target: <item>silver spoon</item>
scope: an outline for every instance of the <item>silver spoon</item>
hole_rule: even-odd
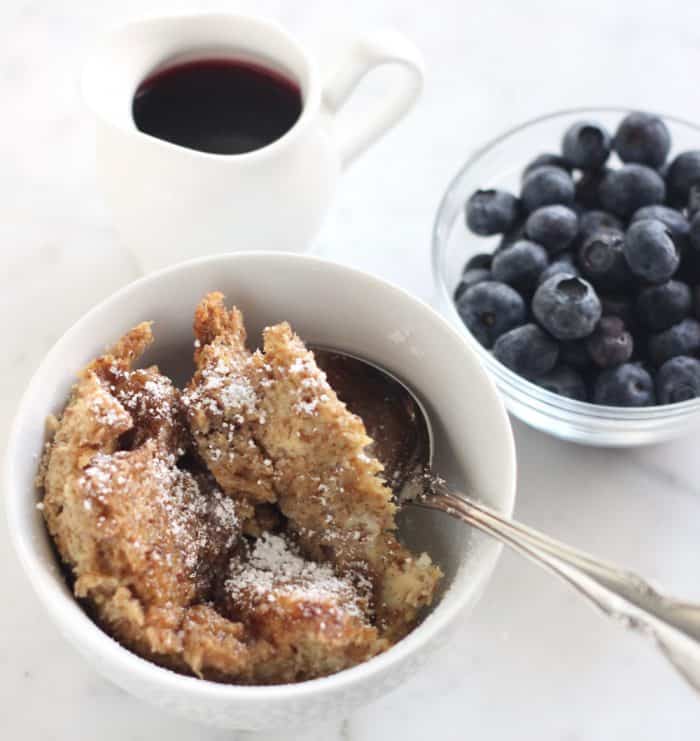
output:
[[[416,395],[396,377],[376,364],[346,353],[325,348],[313,347],[319,365],[328,373],[331,384],[353,412],[362,416],[371,437],[378,441],[375,453],[385,465],[387,476],[401,504],[442,511],[490,535],[566,581],[602,612],[623,626],[649,637],[695,690],[700,692],[700,605],[676,600],[658,591],[648,582],[634,573],[602,561],[505,517],[485,505],[450,487],[446,481],[430,471],[433,458],[433,433],[428,413]],[[397,413],[400,439],[392,439],[392,429],[387,430],[383,421]],[[381,409],[375,420],[371,410]],[[393,408],[387,415],[386,403]]]

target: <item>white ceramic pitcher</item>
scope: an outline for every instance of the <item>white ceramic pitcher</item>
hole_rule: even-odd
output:
[[[356,39],[329,70],[321,70],[303,47],[276,24],[260,18],[225,14],[200,14],[153,18],[132,23],[105,38],[87,62],[83,77],[83,96],[96,117],[97,176],[125,245],[133,249],[145,271],[193,257],[244,250],[307,250],[331,201],[340,171],[406,113],[421,91],[423,75],[421,55],[409,41],[395,32],[379,32]],[[138,131],[132,117],[132,100],[139,83],[155,71],[187,59],[220,57],[257,62],[294,80],[300,87],[303,103],[301,117],[282,137],[260,149],[245,154],[218,155],[185,148]],[[360,80],[373,68],[388,63],[397,65],[396,80],[376,108],[350,118],[341,114],[342,106]]]

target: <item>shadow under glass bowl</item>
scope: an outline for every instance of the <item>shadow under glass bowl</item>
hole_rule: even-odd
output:
[[[496,187],[519,193],[521,174],[525,166],[541,152],[558,152],[564,131],[576,120],[591,119],[602,124],[612,133],[629,110],[621,108],[579,108],[548,114],[515,127],[478,149],[461,168],[449,185],[439,205],[432,234],[432,266],[436,292],[436,304],[439,311],[459,329],[478,354],[484,366],[495,382],[510,412],[531,426],[563,439],[591,445],[615,447],[629,447],[660,442],[684,435],[700,426],[700,398],[671,405],[631,408],[595,405],[566,398],[544,389],[509,370],[494,358],[490,351],[481,346],[461,321],[452,298],[466,260],[477,252],[493,252],[501,236],[484,238],[474,235],[467,230],[464,219],[464,204],[476,189]],[[672,136],[671,158],[681,151],[700,148],[700,126],[662,114]]]

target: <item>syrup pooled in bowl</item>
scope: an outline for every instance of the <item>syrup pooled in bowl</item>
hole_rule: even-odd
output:
[[[295,82],[275,71],[250,62],[230,59],[201,59],[167,67],[149,76],[138,86],[132,102],[132,114],[136,127],[142,132],[177,145],[207,153],[227,155],[243,154],[265,147],[283,136],[298,120],[303,107],[301,91]]]

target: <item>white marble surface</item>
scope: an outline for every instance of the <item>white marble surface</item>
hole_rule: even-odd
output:
[[[408,32],[425,51],[429,68],[426,93],[412,116],[347,174],[315,250],[321,254],[371,270],[430,299],[428,238],[436,202],[453,171],[478,142],[518,121],[548,110],[587,103],[618,104],[659,109],[700,121],[697,81],[700,68],[700,5],[696,2],[508,0],[437,0],[433,2],[308,0],[294,3],[268,0],[192,4],[173,0],[36,2],[5,1],[0,12],[0,90],[4,107],[0,127],[0,250],[0,308],[7,336],[0,361],[0,444],[21,390],[49,345],[89,306],[136,275],[134,263],[119,243],[95,189],[90,126],[79,100],[76,81],[82,55],[98,31],[138,13],[176,8],[241,8],[273,15],[312,43],[332,47],[324,28],[362,29],[387,24]],[[569,741],[648,741],[697,737],[700,703],[650,647],[597,616],[570,591],[516,557],[506,553],[482,602],[465,621],[459,641],[404,687],[343,722],[294,735],[310,739],[450,739]],[[517,516],[553,534],[632,567],[687,596],[700,599],[700,491],[695,440],[630,452],[588,449],[559,442],[514,423],[520,465]],[[128,697],[89,671],[48,622],[11,553],[3,523],[0,533],[0,560],[4,594],[0,611],[0,739],[11,741],[168,738],[172,741],[236,738],[236,734],[211,731],[173,719]]]

